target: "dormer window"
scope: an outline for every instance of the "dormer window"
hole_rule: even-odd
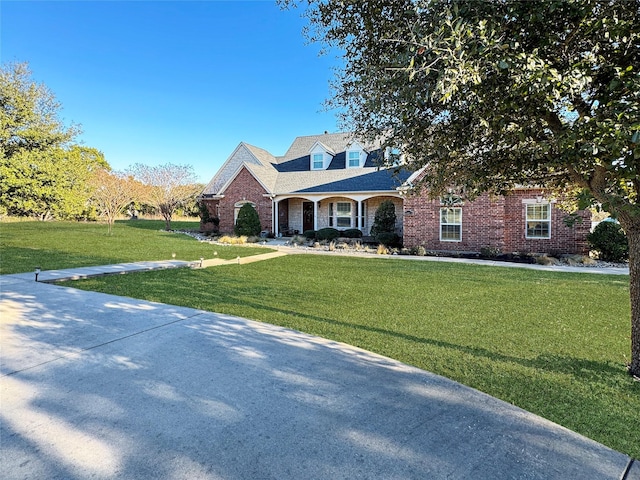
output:
[[[349,151],[348,154],[348,166],[349,168],[360,167],[360,151]]]
[[[332,150],[327,147],[320,142],[316,142],[313,147],[309,150],[310,160],[310,170],[323,170],[327,169],[332,159],[335,154]]]
[[[347,146],[346,155],[346,168],[358,168],[363,166],[366,158],[366,154],[362,146],[359,142],[355,141]]]
[[[316,153],[318,154],[313,154],[312,167],[314,170],[323,169],[324,165],[324,155],[321,153]]]

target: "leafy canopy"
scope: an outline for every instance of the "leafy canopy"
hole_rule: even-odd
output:
[[[435,196],[453,184],[464,188],[469,197],[486,190],[503,193],[515,185],[534,183],[566,190],[568,185],[587,191],[610,211],[640,217],[638,205],[640,154],[640,44],[640,4],[637,0],[609,1],[589,0],[533,2],[502,0],[475,2],[463,1],[381,0],[366,2],[329,0],[309,1],[306,15],[311,19],[310,37],[343,50],[345,66],[334,83],[335,95],[329,104],[343,108],[345,121],[354,130],[372,137],[385,137],[389,146],[402,146],[403,158],[415,169],[424,168],[423,182]]]

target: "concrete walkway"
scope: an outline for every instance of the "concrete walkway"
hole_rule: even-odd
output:
[[[0,276],[0,308],[2,351],[0,362],[0,479],[358,479],[583,479],[640,480],[639,462],[548,421],[458,383],[351,346],[236,317],[34,282],[34,273]],[[172,262],[154,264],[103,267],[106,273],[143,269],[185,266]],[[89,270],[73,269],[65,273],[42,272],[42,280],[60,280],[64,275],[89,276]]]

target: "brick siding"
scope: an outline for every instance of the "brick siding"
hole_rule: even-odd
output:
[[[492,247],[504,252],[548,253],[552,254],[575,253],[584,254],[588,252],[586,236],[590,228],[590,212],[580,211],[581,222],[576,222],[573,227],[565,226],[564,219],[568,214],[552,204],[551,215],[551,239],[525,239],[526,219],[526,211],[525,200],[534,201],[544,193],[540,190],[524,189],[515,191],[507,197],[483,195],[474,201],[462,203],[462,241],[440,241],[440,210],[442,206],[439,200],[431,200],[424,196],[413,195],[406,198],[404,204],[404,247],[424,246],[427,250],[478,252],[485,247]]]

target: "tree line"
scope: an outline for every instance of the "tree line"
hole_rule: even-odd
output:
[[[75,141],[81,131],[78,125],[65,125],[60,118],[61,105],[47,86],[33,80],[28,63],[8,63],[0,66],[0,216],[15,216],[35,218],[40,220],[63,219],[90,220],[100,218],[106,219],[110,233],[116,218],[129,210],[143,210],[161,215],[165,221],[166,228],[170,230],[172,216],[180,210],[195,217],[198,213],[196,198],[204,186],[199,184],[191,166],[171,164],[156,166],[135,164],[123,172],[113,170],[102,152],[95,148],[80,145]]]

